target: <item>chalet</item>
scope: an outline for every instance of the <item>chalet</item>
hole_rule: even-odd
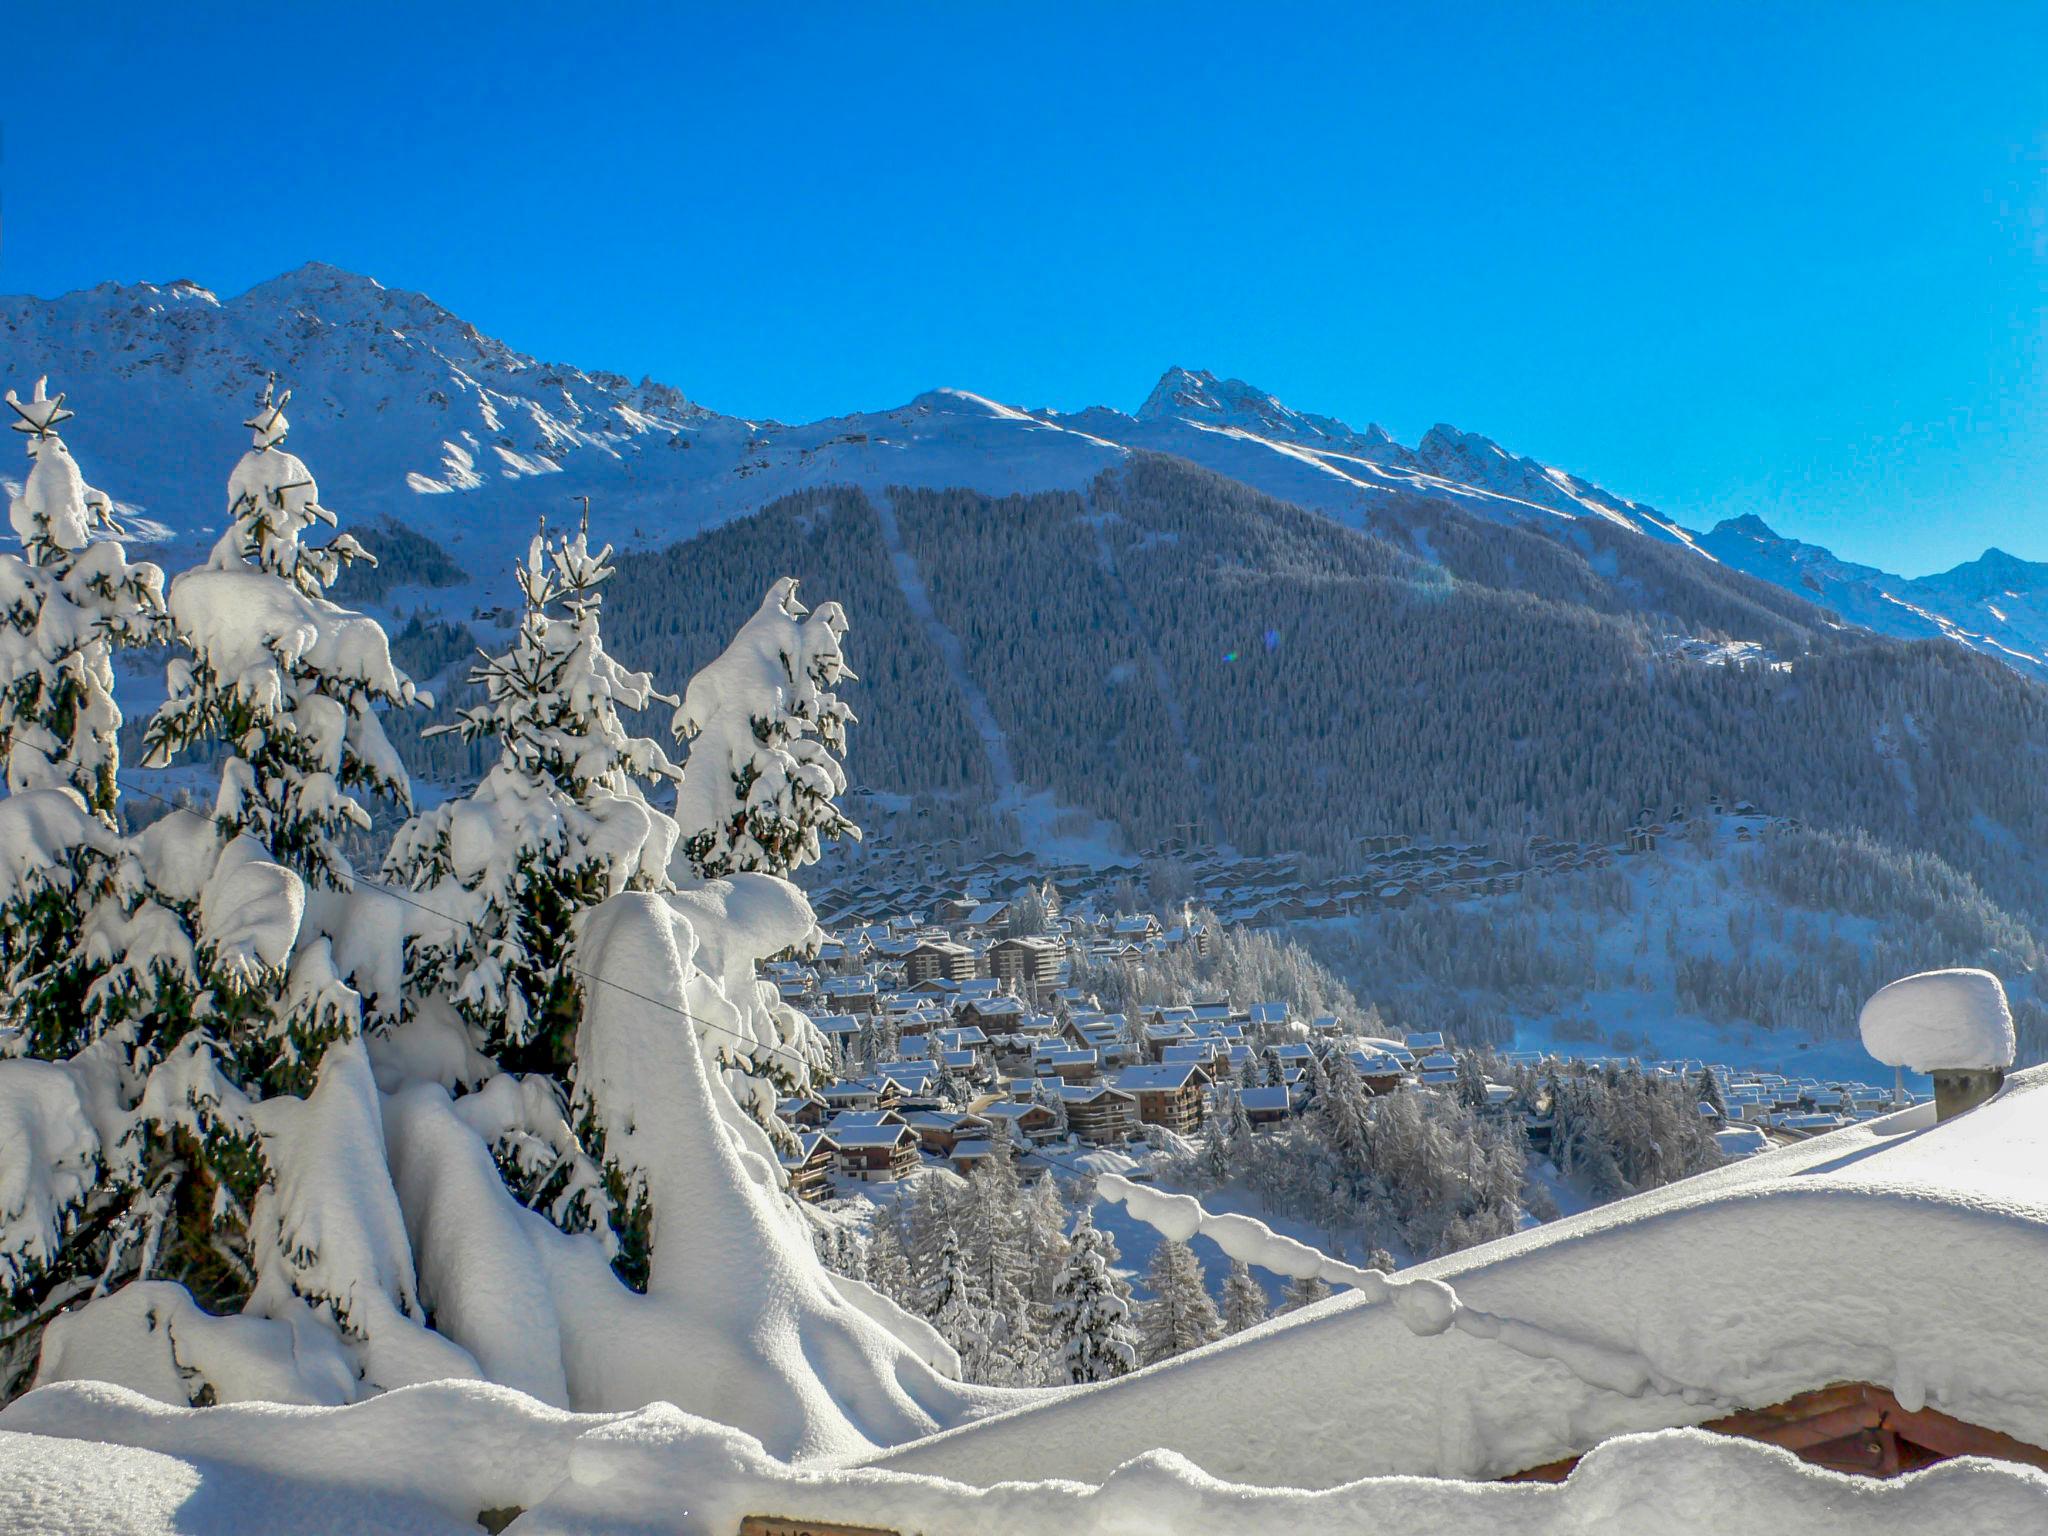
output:
[[[835,1081],[825,1085],[819,1092],[827,1107],[834,1112],[883,1110],[892,1111],[901,1108],[902,1088],[892,1082],[869,1079]]]
[[[824,1100],[815,1093],[805,1092],[779,1100],[777,1107],[777,1117],[787,1124],[807,1129],[819,1127],[827,1117],[828,1109]]]
[[[983,1137],[959,1140],[945,1155],[945,1160],[952,1171],[964,1177],[994,1158],[1012,1156],[1014,1150],[1006,1143],[1002,1143]]]
[[[1268,1059],[1283,1070],[1305,1070],[1316,1052],[1310,1044],[1299,1042],[1282,1042],[1266,1046],[1265,1053]]]
[[[980,1116],[936,1110],[919,1110],[906,1113],[902,1119],[917,1135],[921,1150],[926,1154],[943,1159],[950,1159],[958,1143],[964,1140],[985,1139],[991,1130],[990,1122]]]
[[[785,1152],[778,1157],[788,1180],[790,1192],[798,1199],[807,1202],[821,1201],[830,1194],[830,1176],[835,1164],[836,1146],[828,1135],[814,1131],[798,1135],[796,1150]]]
[[[1034,1073],[1039,1076],[1053,1076],[1070,1085],[1094,1081],[1100,1075],[1100,1056],[1095,1050],[1073,1048],[1053,1042],[1050,1049],[1043,1042],[1034,1053],[1032,1063]]]
[[[1137,1129],[1138,1121],[1136,1095],[1099,1081],[1077,1084],[1063,1084],[1058,1092],[1071,1132],[1085,1142],[1095,1145],[1116,1144],[1125,1140]]]
[[[919,1139],[916,1133],[899,1119],[896,1123],[828,1130],[825,1134],[834,1147],[837,1170],[841,1175],[862,1182],[890,1182],[906,1177],[919,1166]]]
[[[1204,1093],[1210,1081],[1209,1074],[1193,1063],[1159,1064],[1126,1067],[1114,1085],[1135,1098],[1140,1123],[1159,1125],[1176,1133],[1189,1134],[1201,1125],[1204,1118]]]
[[[1373,1095],[1385,1095],[1396,1091],[1401,1087],[1406,1070],[1398,1058],[1384,1051],[1369,1049],[1356,1049],[1348,1053],[1365,1089]]]
[[[862,1015],[871,1015],[877,1011],[877,988],[872,976],[862,973],[824,976],[818,983],[819,992],[828,1008],[839,1013]]]
[[[1167,1046],[1160,1054],[1161,1063],[1172,1064],[1187,1062],[1201,1067],[1213,1077],[1227,1068],[1230,1058],[1230,1042],[1222,1036],[1206,1036],[1188,1042]]]
[[[1284,1122],[1294,1111],[1293,1095],[1286,1086],[1258,1086],[1238,1089],[1237,1096],[1247,1119],[1255,1128]]]
[[[1058,1118],[1051,1108],[1030,1095],[1032,1090],[1028,1087],[1020,1091],[1026,1096],[1001,1099],[975,1105],[972,1112],[999,1130],[1005,1125],[1014,1126],[1018,1139],[1037,1145],[1058,1139]]]
[[[1114,938],[1125,943],[1140,943],[1158,939],[1163,931],[1157,917],[1150,914],[1122,915],[1114,921],[1111,931]]]
[[[1194,1031],[1191,1025],[1177,1020],[1170,1020],[1145,1025],[1144,1030],[1145,1051],[1149,1060],[1156,1062],[1163,1060],[1167,1049],[1173,1046],[1193,1042]]]
[[[926,1096],[935,1090],[939,1073],[938,1064],[928,1058],[877,1063],[874,1070],[875,1077],[883,1082],[895,1085],[899,1091],[899,1101],[906,1104],[909,1100]]]
[[[990,1034],[999,1033],[1023,1032],[1032,1012],[1024,999],[1013,995],[1004,994],[963,1000],[955,1009],[954,1016],[962,1024],[975,1026]]]

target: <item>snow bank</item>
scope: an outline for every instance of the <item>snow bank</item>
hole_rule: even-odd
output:
[[[1923,1073],[1944,1069],[2009,1068],[2015,1056],[2015,1031],[2005,992],[1997,977],[1986,970],[1958,968],[1925,972],[1892,982],[1871,996],[1860,1013],[1860,1030],[1864,1047],[1881,1063]]]
[[[554,1536],[658,1530],[684,1536],[731,1536],[745,1514],[772,1514],[950,1536],[1118,1536],[1169,1531],[1178,1536],[1295,1536],[1302,1530],[1397,1530],[1412,1536],[1656,1536],[1679,1532],[1876,1536],[1891,1532],[2028,1530],[2048,1523],[2048,1474],[2008,1464],[1966,1459],[1886,1482],[1816,1470],[1777,1448],[1686,1430],[1621,1438],[1592,1451],[1564,1484],[1489,1484],[1396,1477],[1363,1479],[1319,1491],[1251,1486],[1213,1478],[1170,1450],[1134,1456],[1099,1480],[1006,1481],[987,1488],[869,1468],[794,1467],[769,1455],[755,1439],[663,1404],[619,1416],[566,1415],[501,1388],[442,1382],[337,1410],[254,1405],[177,1411],[101,1386],[38,1390],[0,1413],[0,1528],[223,1536],[269,1531],[473,1531],[480,1510],[521,1509],[515,1532]]]

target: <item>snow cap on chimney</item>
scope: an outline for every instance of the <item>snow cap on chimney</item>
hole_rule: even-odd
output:
[[[1974,1107],[1996,1093],[2015,1054],[2015,1033],[2006,995],[1997,977],[1981,969],[1946,969],[1917,974],[1887,984],[1866,1002],[1859,1018],[1863,1046],[1883,1064],[1931,1074],[1935,1081],[1938,1121]]]

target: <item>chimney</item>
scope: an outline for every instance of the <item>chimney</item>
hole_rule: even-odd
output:
[[[2003,986],[1993,974],[1979,969],[1951,969],[1916,974],[1886,985],[1866,1002],[1860,1016],[1860,1033],[1866,1049],[1884,1064],[1931,1075],[1935,1089],[1936,1120],[1943,1123],[1980,1105],[1998,1093],[2015,1053],[2015,1033]]]
[[[1937,1122],[1945,1121],[1976,1107],[1996,1094],[2005,1080],[2005,1070],[2000,1067],[1979,1068],[1936,1069],[1931,1072],[1934,1085]]]

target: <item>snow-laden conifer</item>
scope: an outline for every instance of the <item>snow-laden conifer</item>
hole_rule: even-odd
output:
[[[1225,1330],[1230,1334],[1239,1333],[1265,1320],[1269,1313],[1269,1304],[1264,1290],[1243,1261],[1233,1260],[1224,1281],[1222,1299],[1222,1317]]]
[[[859,838],[859,830],[834,802],[847,785],[842,763],[852,712],[834,690],[853,677],[840,648],[848,624],[839,603],[829,602],[810,612],[797,601],[795,578],[779,579],[722,654],[690,680],[673,723],[676,735],[692,744],[675,814],[682,830],[682,852],[695,872],[710,879],[740,870],[786,875],[819,857],[821,838]]]
[[[128,561],[109,497],[87,484],[57,427],[75,416],[40,378],[25,402],[11,390],[4,396],[32,463],[21,493],[10,499],[10,521],[23,552],[0,558],[0,748],[10,792],[64,785],[76,791],[92,812],[112,824],[117,794],[119,710],[115,702],[112,651],[117,646],[146,644],[161,638],[165,615],[161,571],[154,564]]]
[[[119,712],[114,696],[113,649],[159,639],[165,619],[160,569],[127,560],[109,498],[87,484],[57,428],[74,416],[39,378],[26,402],[10,390],[4,398],[32,462],[21,492],[10,499],[10,520],[22,552],[0,554],[0,754],[16,817],[8,837],[14,863],[0,918],[0,1050],[54,1059],[71,1055],[89,1039],[88,992],[105,965],[90,952],[86,936],[117,885],[118,849],[100,829],[116,828]],[[97,825],[75,818],[66,805],[32,803],[52,794],[73,797]]]
[[[1149,1365],[1214,1341],[1223,1336],[1223,1324],[1206,1289],[1201,1264],[1187,1243],[1162,1240],[1147,1270],[1147,1284],[1153,1296],[1139,1308],[1139,1334],[1144,1361]]]
[[[328,599],[325,591],[347,564],[372,557],[346,532],[317,547],[305,539],[319,525],[334,526],[336,516],[318,502],[318,486],[306,465],[285,447],[289,393],[277,398],[267,384],[248,426],[253,442],[229,477],[227,527],[205,566],[182,574],[170,584],[169,607],[178,641],[188,653],[168,668],[168,699],[146,728],[147,760],[154,767],[212,741],[227,748],[214,815],[228,834],[246,832],[315,886],[347,887],[352,876],[340,840],[371,825],[358,791],[410,802],[409,779],[377,716],[380,706],[413,704],[415,686],[393,663],[383,626]]]
[[[564,1071],[578,1012],[579,980],[566,965],[576,913],[622,890],[667,888],[674,821],[648,804],[641,785],[678,780],[682,774],[656,741],[630,733],[619,712],[674,700],[657,692],[649,674],[630,670],[605,650],[601,628],[602,588],[614,573],[609,544],[593,552],[585,526],[572,537],[536,534],[515,574],[524,605],[511,647],[481,661],[471,674],[484,698],[438,731],[499,744],[499,759],[474,790],[410,820],[393,840],[387,875],[421,892],[430,908],[453,921],[415,936],[407,962],[415,994],[447,994],[471,1026],[477,1047],[519,1066]]]
[[[1050,1328],[1064,1380],[1074,1383],[1101,1381],[1124,1375],[1137,1368],[1139,1339],[1130,1315],[1129,1289],[1115,1272],[1116,1248],[1110,1236],[1095,1227],[1085,1209],[1070,1236],[1066,1260],[1055,1286]]]

